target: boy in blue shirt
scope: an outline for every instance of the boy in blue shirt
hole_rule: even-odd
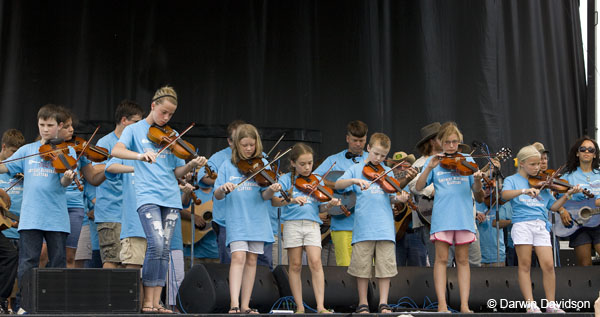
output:
[[[66,237],[70,231],[66,200],[66,187],[74,180],[75,172],[69,169],[62,174],[57,173],[53,167],[52,162],[43,160],[40,156],[33,156],[24,159],[0,165],[0,173],[8,173],[12,175],[19,173],[24,173],[23,196],[19,226],[20,239],[19,244],[19,256],[18,279],[21,283],[26,272],[38,266],[43,239],[45,239],[48,247],[49,267],[66,268]],[[49,104],[40,108],[37,115],[40,140],[23,146],[12,155],[10,159],[15,159],[38,153],[40,146],[57,137],[63,123],[59,124],[57,119],[60,114],[60,110],[56,105]],[[74,150],[70,148],[70,155],[75,156]],[[30,307],[22,307],[26,310]]]
[[[349,148],[326,158],[313,172],[315,174],[324,175],[334,162],[336,163],[330,171],[345,171],[349,168],[365,160],[365,153],[363,150],[367,139],[368,125],[359,120],[348,122],[347,127],[346,141]],[[354,212],[350,216],[340,215],[331,216],[331,241],[323,247],[322,263],[326,266],[331,264],[329,260],[331,251],[335,252],[335,261],[337,266],[347,266],[350,264],[352,249],[351,243],[352,239],[352,230],[354,223]]]
[[[379,313],[392,313],[391,307],[387,304],[390,285],[390,279],[397,274],[395,251],[395,232],[393,214],[391,204],[402,203],[406,202],[409,196],[405,191],[398,195],[385,193],[378,183],[371,183],[363,174],[363,169],[369,163],[389,171],[389,167],[381,165],[388,153],[391,145],[389,137],[382,133],[375,133],[371,136],[367,149],[368,155],[366,159],[350,167],[335,183],[336,190],[354,191],[357,195],[356,202],[352,241],[352,254],[348,273],[357,278],[359,301],[356,313],[369,313],[367,294],[369,280],[372,276],[373,262],[375,266],[375,276],[378,280],[379,292]],[[402,188],[407,184],[401,184]]]
[[[0,274],[0,314],[4,312],[8,314],[9,308],[8,301],[16,278],[18,261],[18,243],[19,235],[17,231],[18,222],[13,221],[12,228],[6,229],[0,233],[0,267],[4,268]],[[11,204],[8,211],[14,215],[19,216],[21,207],[23,188],[22,177],[12,177],[7,174],[0,174],[0,187],[5,190],[10,187],[13,187],[6,193],[10,196]],[[0,161],[4,161],[25,143],[24,135],[18,130],[14,129],[8,129],[2,136],[2,149],[0,152]],[[17,311],[18,307],[13,303],[13,311]]]
[[[97,202],[95,208],[95,220],[98,230],[98,236],[100,248],[100,252],[103,264],[103,268],[117,268],[120,262],[120,257],[121,245],[120,240],[122,207],[122,178],[116,177],[107,179],[99,185],[96,191]],[[110,152],[120,137],[125,127],[142,119],[143,111],[141,107],[132,101],[125,100],[120,103],[115,112],[115,117],[116,125],[115,130],[98,140],[97,146],[105,148]],[[98,163],[104,167],[106,162]]]

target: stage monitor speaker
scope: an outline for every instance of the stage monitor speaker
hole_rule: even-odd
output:
[[[22,307],[29,313],[138,313],[140,309],[139,293],[140,285],[140,271],[135,269],[68,269],[46,268],[33,268],[24,277],[22,293]]]
[[[226,313],[230,308],[229,279],[229,271],[230,265],[226,264],[206,264],[195,265],[186,275],[179,289],[179,297],[183,310],[188,313]],[[262,313],[268,313],[275,302],[279,299],[280,295],[279,289],[276,281],[272,274],[267,267],[258,265],[250,303],[250,307],[258,309]]]
[[[501,300],[514,301],[522,301],[523,297],[518,282],[518,267],[493,267],[489,268],[471,268],[469,305],[476,311],[493,311],[488,306],[488,300],[493,299],[500,305]],[[597,297],[597,292],[600,286],[600,267],[562,267],[555,268],[556,286],[555,296],[557,301],[589,301],[593,310],[593,304]],[[447,268],[449,306],[455,309],[460,309],[460,301],[459,288],[456,268]],[[542,305],[541,300],[546,298],[544,290],[541,267],[531,268],[531,278],[533,294],[539,305]],[[498,305],[497,310],[503,312],[526,311],[520,308],[500,309]],[[573,311],[567,307],[566,311]]]
[[[332,308],[337,312],[353,312],[358,302],[358,298],[356,278],[347,273],[347,267],[329,266],[323,266],[325,282],[324,280],[325,287],[324,291],[325,307]],[[316,303],[312,286],[312,276],[308,266],[303,266],[301,273],[302,291],[303,301],[309,306],[316,310]],[[277,266],[273,273],[279,285],[282,296],[292,296],[289,281],[288,266]]]
[[[388,304],[397,304],[401,298],[407,297],[414,301],[420,309],[421,308],[437,301],[435,291],[433,280],[433,271],[431,267],[415,267],[406,266],[402,267],[398,267],[398,274],[390,279],[390,289],[388,299]],[[377,311],[379,300],[379,293],[377,279],[373,278],[370,282],[372,291],[372,295],[369,301],[371,311]]]

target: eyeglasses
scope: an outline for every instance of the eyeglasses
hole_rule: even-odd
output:
[[[448,140],[444,141],[444,144],[447,145],[455,144],[459,144],[460,141],[458,140]]]
[[[592,153],[592,154],[596,152],[596,151],[595,147],[586,147],[583,146],[579,147],[579,152],[587,152]]]

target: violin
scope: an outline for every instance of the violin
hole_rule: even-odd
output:
[[[276,173],[272,170],[268,168],[264,168],[264,164],[261,158],[257,157],[252,159],[241,160],[237,162],[237,166],[241,174],[246,176],[250,176],[260,170],[254,177],[255,182],[261,187],[266,187],[276,183]],[[280,193],[282,197],[286,202],[290,202],[290,199],[286,192],[280,189]]]
[[[69,155],[69,148],[67,144],[61,139],[52,139],[45,144],[41,146],[38,151],[45,154],[40,155],[44,160],[51,161],[54,168],[57,173],[63,173],[69,170],[74,170],[77,166],[77,162],[74,158]],[[83,192],[83,187],[79,180],[75,175],[74,180],[79,190]],[[59,150],[61,151],[54,151]]]
[[[456,172],[460,175],[464,176],[468,176],[472,175],[479,170],[479,169],[476,163],[467,161],[467,157],[457,152],[452,154],[447,154],[441,158],[440,165],[445,169]],[[501,161],[504,161],[512,155],[512,150],[509,148],[502,148],[499,152],[493,155],[472,155],[469,157],[494,157]]]
[[[399,181],[392,177],[386,175],[386,172],[384,168],[381,164],[375,165],[371,162],[368,162],[364,167],[362,172],[365,177],[370,180],[377,180],[376,182],[378,183],[384,192],[389,193],[404,192],[400,186]],[[412,201],[412,199],[408,199],[407,203],[412,210],[418,210],[417,206]],[[385,176],[381,177],[384,174]]]
[[[319,184],[319,181],[315,175],[313,174],[307,176],[299,175],[296,179],[294,184],[297,189],[304,193],[312,196],[316,199],[321,202],[326,202],[330,201],[334,198],[333,194],[333,190],[329,187],[323,186]],[[350,212],[344,205],[340,205],[340,208],[343,212],[345,216],[350,216]]]
[[[548,175],[543,173],[539,173],[535,176],[529,176],[528,179],[529,184],[531,187],[539,189],[544,188],[548,188],[552,191],[559,193],[565,193],[574,186],[565,180],[556,178],[551,175]],[[583,189],[582,192],[587,198],[595,198],[594,194],[587,189]]]
[[[111,157],[107,149],[103,147],[93,145],[89,145],[86,149],[85,146],[84,148],[86,140],[80,137],[74,136],[70,141],[66,141],[67,144],[73,147],[77,154],[77,155],[81,155],[82,151],[84,156],[93,162],[102,162],[106,160]]]
[[[175,156],[184,160],[189,160],[197,158],[196,150],[194,146],[188,142],[177,137],[176,133],[170,126],[166,125],[161,127],[154,125],[149,128],[147,136],[149,140],[158,145],[163,147],[169,145],[168,147]],[[216,179],[217,175],[208,165],[204,165],[205,171],[207,176],[212,179]]]
[[[203,202],[199,199],[198,199],[194,191],[192,190],[190,195],[195,205],[199,205]],[[178,183],[183,186],[184,186],[188,183],[178,178],[177,179]],[[195,184],[194,189],[195,190],[199,189],[199,186]]]
[[[496,180],[490,179],[487,176],[483,175],[482,178],[483,180],[486,185],[484,188],[484,201],[485,205],[490,207],[496,203],[498,201],[499,205],[503,205],[507,202],[501,198],[497,200],[495,188],[496,188]]]

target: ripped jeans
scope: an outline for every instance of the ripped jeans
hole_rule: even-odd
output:
[[[139,207],[137,211],[147,239],[147,248],[142,270],[142,281],[144,286],[148,287],[165,286],[168,267],[171,240],[176,221],[179,216],[179,210],[175,208],[164,207],[153,204],[146,204]]]

